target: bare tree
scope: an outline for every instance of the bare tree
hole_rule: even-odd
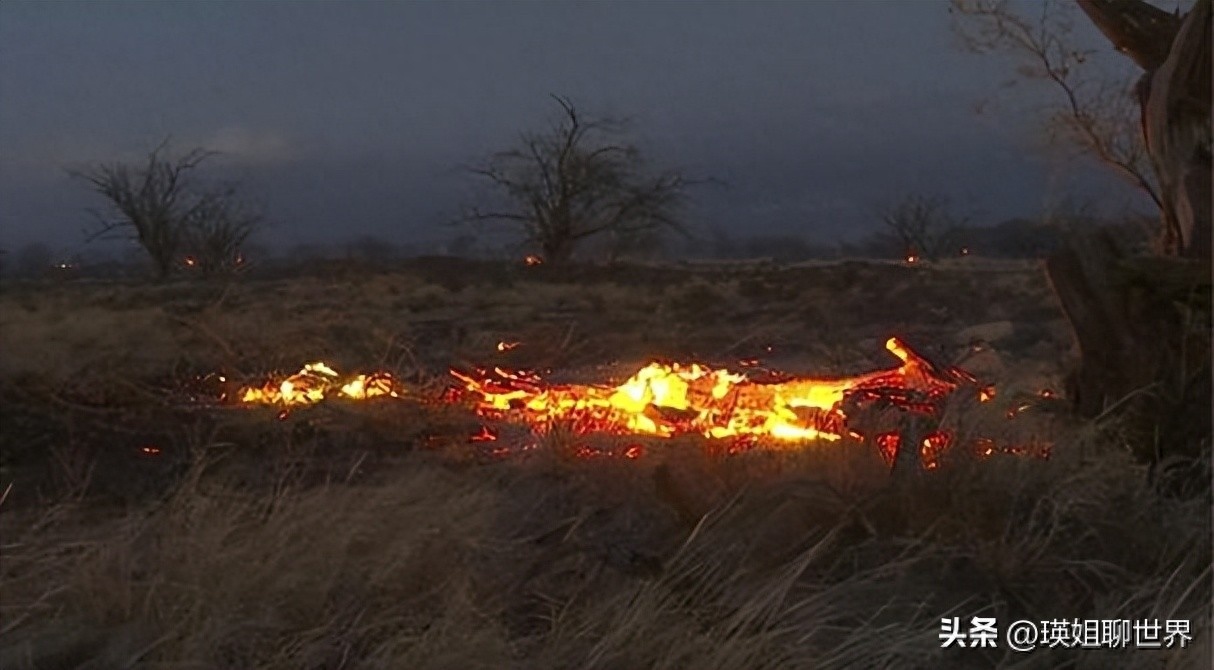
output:
[[[1045,131],[1052,144],[1069,146],[1109,167],[1149,197],[1167,218],[1168,212],[1160,192],[1160,179],[1143,142],[1140,113],[1130,92],[1134,87],[1131,75],[1113,76],[1099,72],[1092,60],[1096,50],[1082,47],[1074,27],[1075,3],[1046,0],[1028,6],[1039,11],[1034,17],[1017,13],[1008,0],[952,0],[955,30],[969,48],[978,53],[1002,52],[1014,55],[1021,62],[1016,71],[1019,79],[1046,82],[1059,92],[1058,102],[1045,109]]]
[[[244,266],[245,260],[242,254],[242,248],[263,219],[262,215],[237,199],[234,185],[225,185],[200,194],[184,220],[184,249],[193,263],[204,276],[211,277],[232,274]]]
[[[880,208],[879,214],[883,223],[902,246],[908,256],[922,257],[928,260],[937,260],[957,237],[966,224],[966,219],[951,213],[948,198],[938,195],[909,194],[897,202]]]
[[[1117,406],[1120,432],[1151,465],[1150,474],[1173,458],[1209,463],[1211,394],[1210,287],[1212,155],[1211,146],[1212,0],[1197,0],[1186,14],[1170,13],[1141,0],[1078,0],[1077,5],[1120,53],[1129,57],[1143,71],[1137,86],[1142,136],[1159,186],[1165,247],[1161,250],[1174,258],[1132,255],[1108,234],[1073,240],[1046,260],[1046,273],[1079,343],[1080,363],[1068,380],[1068,394],[1078,411],[1089,416],[1104,416]]]
[[[505,224],[523,232],[526,242],[539,248],[546,262],[567,262],[580,242],[609,232],[625,239],[645,231],[684,230],[676,217],[687,181],[680,173],[671,171],[650,175],[636,145],[618,140],[622,124],[605,119],[584,118],[569,99],[553,95],[563,114],[547,133],[524,133],[520,147],[494,154],[486,165],[472,169],[473,173],[488,180],[504,198],[503,207],[495,209],[472,208],[465,220]]]
[[[154,264],[157,277],[163,280],[173,270],[183,243],[184,221],[191,215],[190,210],[197,203],[190,196],[190,178],[195,169],[213,154],[202,149],[195,149],[177,158],[166,157],[169,140],[166,139],[149,153],[145,164],[139,166],[120,162],[96,164],[84,169],[68,171],[72,176],[87,181],[95,191],[109,201],[112,211],[107,213],[96,211],[97,227],[89,239],[94,239],[122,232],[132,235],[148,254]]]
[[[97,221],[96,229],[90,233],[90,239],[120,234],[130,235],[141,245],[153,262],[157,279],[169,277],[189,248],[196,263],[203,263],[206,274],[214,274],[235,264],[239,247],[262,219],[236,200],[236,188],[231,185],[209,187],[199,184],[195,177],[200,166],[216,152],[196,148],[178,157],[170,157],[167,138],[150,152],[142,165],[122,162],[102,163],[69,172],[73,177],[82,179],[109,202],[109,212],[94,211]]]

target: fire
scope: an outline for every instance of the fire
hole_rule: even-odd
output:
[[[502,352],[509,351],[514,349],[518,347],[521,343],[516,341],[499,341],[496,346],[497,351]]]
[[[942,425],[944,402],[961,390],[972,395],[976,403],[989,403],[995,398],[995,387],[983,384],[961,368],[937,365],[893,337],[885,345],[898,365],[850,377],[781,377],[760,368],[756,359],[743,359],[741,373],[698,363],[650,362],[620,384],[553,384],[535,372],[497,367],[449,371],[457,382],[434,400],[439,403],[468,405],[485,423],[466,439],[494,455],[507,455],[518,450],[501,434],[499,422],[522,424],[538,437],[557,429],[581,436],[596,434],[624,437],[623,447],[603,451],[578,442],[577,453],[587,458],[605,456],[635,459],[643,457],[646,447],[634,439],[695,435],[726,442],[728,454],[748,450],[761,444],[854,441],[871,443],[891,466],[901,446],[909,447],[927,470],[938,466],[943,454],[956,446],[951,430]],[[243,404],[276,405],[283,420],[296,408],[333,399],[401,398],[406,392],[392,375],[384,372],[344,376],[323,362],[313,362],[292,375],[241,388],[234,396]],[[971,438],[965,445],[980,457],[1000,453],[1027,453],[1037,447],[997,445],[992,439]],[[905,425],[897,416],[892,426],[878,412],[886,409],[918,418]],[[1033,403],[1019,403],[1006,411],[1008,420],[1031,408]],[[512,342],[498,342],[497,351],[510,350]],[[1054,393],[1046,388],[1039,394],[1048,399]]]
[[[894,337],[885,345],[901,362],[900,367],[857,376],[831,379],[795,378],[777,382],[754,381],[742,374],[698,364],[651,363],[617,386],[547,384],[530,372],[510,372],[500,368],[468,374],[455,370],[451,371],[473,403],[475,410],[484,417],[517,419],[541,431],[557,423],[569,423],[575,432],[666,437],[694,433],[710,438],[770,438],[783,441],[825,440],[836,441],[847,435],[863,436],[847,426],[847,405],[885,400],[908,410],[928,413],[963,382],[973,382],[973,378],[959,369],[940,369],[913,352]],[[941,448],[937,441],[931,444],[932,451]]]
[[[400,393],[392,377],[386,373],[362,374],[350,377],[343,377],[324,362],[307,363],[298,373],[277,381],[271,380],[259,387],[245,387],[240,394],[241,402],[249,404],[300,405],[313,404],[334,396],[357,400],[381,397],[399,397]]]
[[[534,255],[527,255],[524,259],[525,265],[530,266],[534,266],[539,265],[543,263],[543,259],[541,257]]]

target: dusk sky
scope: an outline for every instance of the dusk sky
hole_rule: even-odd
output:
[[[179,148],[201,145],[222,151],[225,174],[241,177],[275,224],[262,239],[275,247],[375,235],[396,243],[442,241],[455,233],[439,224],[475,196],[475,184],[460,168],[512,143],[523,129],[542,127],[557,109],[547,94],[567,95],[586,113],[631,117],[637,137],[655,163],[723,180],[728,187],[700,189],[688,217],[697,230],[721,229],[736,234],[793,232],[826,244],[876,229],[874,204],[913,190],[945,194],[984,223],[1037,213],[1072,190],[1126,200],[1132,194],[1114,179],[1033,153],[1033,124],[1006,104],[979,116],[974,104],[993,95],[1012,71],[1007,60],[967,54],[957,46],[945,1],[803,2],[260,2],[0,3],[0,245],[10,249],[39,239],[65,249],[81,246],[95,196],[65,175],[65,168],[93,161],[139,156],[168,134]]]

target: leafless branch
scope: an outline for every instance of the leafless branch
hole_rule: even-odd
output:
[[[968,220],[951,213],[948,198],[937,195],[910,194],[895,203],[880,207],[878,213],[882,222],[903,246],[903,251],[910,256],[921,256],[929,260],[936,260],[942,255],[947,245],[966,224]]]
[[[1128,80],[1111,81],[1098,77],[1088,65],[1094,51],[1079,48],[1074,34],[1073,5],[1047,0],[1040,3],[1040,13],[1034,20],[1016,13],[1007,0],[952,0],[952,8],[959,19],[954,22],[954,29],[973,52],[984,53],[999,51],[1010,53],[1021,58],[1017,73],[1021,78],[1049,82],[1061,95],[1061,102],[1045,114],[1045,128],[1048,138],[1063,140],[1116,172],[1162,207],[1158,178],[1144,146],[1139,115]]]
[[[109,212],[91,210],[97,224],[87,237],[91,240],[119,233],[127,233],[145,249],[155,265],[157,276],[162,279],[170,274],[178,262],[184,246],[204,238],[212,245],[218,237],[243,242],[258,220],[246,213],[236,214],[233,186],[202,191],[192,180],[197,169],[217,152],[197,148],[175,158],[169,156],[170,138],[166,138],[150,152],[142,165],[123,162],[99,163],[81,169],[69,170],[69,175],[82,180],[109,203]]]
[[[628,142],[612,141],[622,126],[619,121],[583,117],[568,98],[552,95],[563,113],[547,132],[521,134],[519,147],[493,154],[485,165],[475,166],[468,171],[490,183],[507,202],[503,207],[470,210],[464,218],[469,221],[493,221],[519,228],[528,242],[540,248],[547,261],[567,261],[579,242],[606,233],[621,235],[661,229],[682,229],[675,215],[683,190],[691,183],[676,172],[649,175],[638,149]]]

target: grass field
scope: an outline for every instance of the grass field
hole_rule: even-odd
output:
[[[6,285],[0,297],[0,455],[0,667],[11,668],[1210,668],[1211,504],[1209,488],[1159,494],[1158,479],[1209,463],[1181,463],[1150,480],[1111,415],[1098,424],[1068,416],[1061,403],[1041,404],[1024,424],[976,415],[969,423],[1000,438],[1050,440],[1050,457],[947,458],[938,469],[893,477],[876,450],[855,442],[761,448],[733,455],[703,439],[649,440],[639,459],[578,457],[578,437],[556,430],[531,450],[497,459],[466,439],[480,420],[463,407],[432,402],[451,381],[447,369],[484,364],[552,370],[553,380],[619,380],[654,358],[730,365],[748,357],[796,374],[847,374],[889,366],[884,339],[897,334],[934,360],[958,363],[999,387],[992,417],[1048,389],[1064,392],[1063,375],[1075,354],[1066,323],[1036,264],[980,261],[917,267],[854,261],[788,267],[768,263],[560,268],[432,258],[389,269],[330,264],[290,277],[247,277],[233,284],[36,283]],[[1016,619],[1188,619],[1193,639],[1186,647],[1150,651],[1044,648],[1033,651],[940,648],[941,617]],[[410,390],[402,402],[328,403],[289,414],[214,404],[216,376],[250,381],[321,359],[341,370],[389,370]]]

